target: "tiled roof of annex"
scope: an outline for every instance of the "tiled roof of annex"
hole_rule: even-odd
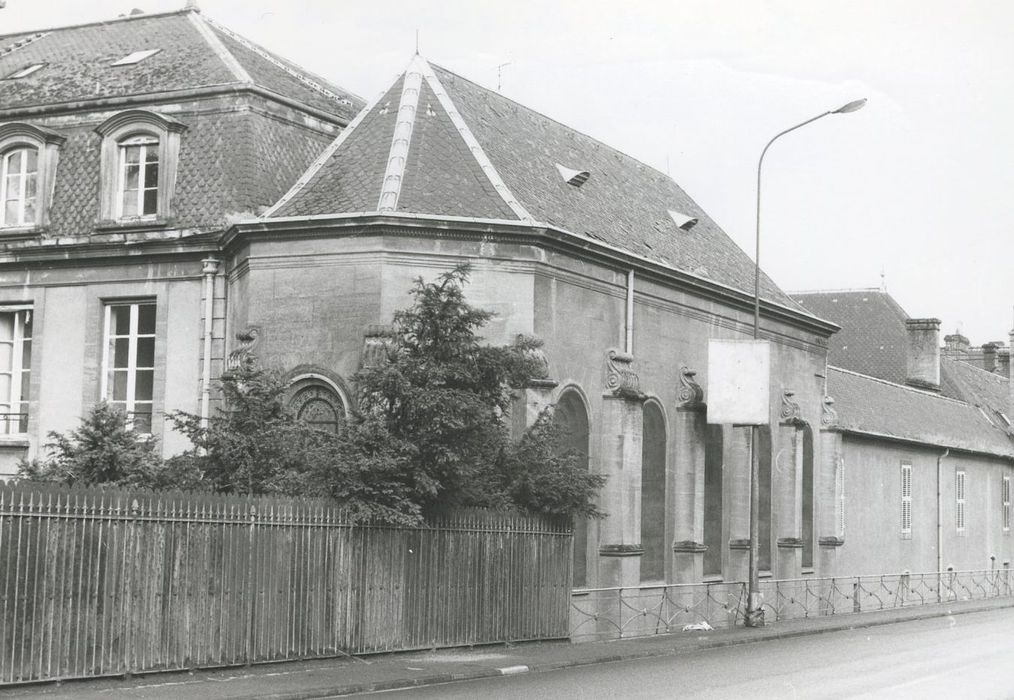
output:
[[[752,293],[754,268],[751,260],[670,177],[596,140],[417,56],[404,74],[353,121],[292,190],[265,215],[268,219],[387,212],[528,222],[594,240],[720,284]],[[800,308],[765,275],[761,279],[762,296],[795,310]],[[558,166],[591,174],[581,187],[567,183]],[[675,222],[669,210],[698,220],[688,231]]]
[[[0,112],[28,107],[51,106],[98,98],[114,98],[235,85],[252,85],[327,113],[343,123],[351,119],[364,105],[359,97],[304,70],[203,17],[198,11],[189,9],[170,13],[133,15],[109,21],[0,36]],[[158,51],[142,60],[126,65],[112,65],[136,51]],[[10,77],[37,63],[43,67],[21,78]]]
[[[899,439],[935,446],[991,454],[1007,458],[1014,457],[1014,444],[1004,429],[986,417],[980,407],[922,390],[886,381],[829,365],[827,379],[828,392],[834,399],[839,429],[874,437]]]

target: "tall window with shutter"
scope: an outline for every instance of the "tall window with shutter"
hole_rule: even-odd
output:
[[[904,535],[911,535],[912,529],[912,466],[910,462],[901,462],[901,533]]]
[[[105,306],[105,333],[102,384],[101,390],[103,399],[124,411],[130,424],[140,432],[149,433],[152,427],[156,317],[156,305],[153,300],[127,303],[112,303]]]
[[[955,506],[956,528],[959,533],[965,532],[966,480],[966,472],[958,469],[955,473]]]

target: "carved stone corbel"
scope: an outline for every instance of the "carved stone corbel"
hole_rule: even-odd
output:
[[[793,399],[795,392],[791,390],[784,390],[782,395],[780,415],[780,423],[783,425],[797,426],[802,426],[805,422],[802,417],[800,406]]]
[[[257,366],[257,357],[254,351],[259,343],[261,328],[257,326],[252,326],[236,333],[235,337],[239,345],[229,353],[226,366],[227,371],[232,372],[245,367],[250,369]]]
[[[618,397],[637,400],[643,400],[647,397],[639,389],[639,377],[632,369],[633,356],[611,348],[607,353],[606,370],[606,387],[608,392]]]
[[[364,343],[361,358],[361,367],[366,368],[375,367],[386,362],[388,358],[388,353],[395,336],[395,329],[393,325],[370,324],[364,333]]]
[[[831,396],[825,396],[822,403],[821,428],[833,428],[838,426],[838,415],[835,409],[833,408],[834,400]]]
[[[707,407],[704,402],[704,392],[702,388],[695,380],[696,372],[685,366],[680,367],[680,385],[677,397],[677,410],[702,410]]]

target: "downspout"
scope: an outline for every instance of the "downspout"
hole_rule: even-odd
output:
[[[949,454],[949,447],[937,458],[937,487],[936,491],[937,509],[937,535],[936,539],[937,551],[937,571],[942,573],[943,569],[943,529],[942,496],[942,465],[943,461]],[[938,581],[938,597],[942,594]],[[938,573],[938,576],[943,575]]]
[[[626,324],[625,353],[628,355],[633,355],[634,312],[634,269],[629,269],[627,276],[626,301]]]
[[[218,271],[220,262],[213,258],[202,259],[204,279],[204,302],[203,358],[201,382],[200,426],[207,429],[210,413],[210,399],[211,365],[213,322],[215,277]]]

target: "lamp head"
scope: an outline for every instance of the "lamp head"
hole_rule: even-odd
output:
[[[854,112],[859,110],[866,104],[867,100],[866,98],[861,98],[861,99],[850,102],[837,109],[832,112],[834,114],[840,114]]]

